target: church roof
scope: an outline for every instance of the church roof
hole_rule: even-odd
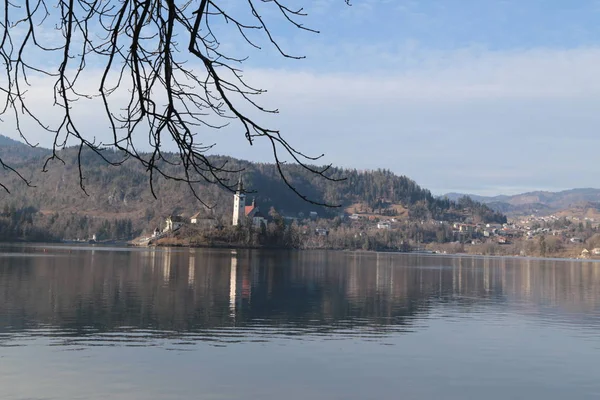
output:
[[[256,206],[255,199],[253,199],[251,205],[249,205],[245,206],[245,215],[249,217],[251,212],[252,214],[253,210],[257,210],[253,212],[255,213],[259,211],[258,207]]]
[[[246,216],[252,218],[257,218],[255,217],[263,218],[267,219],[266,218],[260,211],[258,207],[247,206],[246,209]],[[247,210],[250,208],[250,211]]]

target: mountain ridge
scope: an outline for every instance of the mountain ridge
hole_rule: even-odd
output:
[[[493,209],[511,215],[518,215],[536,213],[547,214],[567,210],[571,208],[578,208],[588,205],[593,208],[596,208],[596,203],[600,203],[600,189],[592,188],[575,188],[555,192],[549,191],[533,191],[512,195],[482,196],[478,195],[464,194],[452,192],[441,196],[451,200],[455,200],[465,195],[470,197],[474,200],[481,202],[488,205]]]
[[[26,144],[22,142],[0,134],[0,146],[27,146]]]

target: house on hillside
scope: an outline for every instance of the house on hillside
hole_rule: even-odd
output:
[[[464,233],[472,233],[476,230],[476,225],[472,224],[462,223],[456,223],[452,226],[459,232]]]
[[[503,228],[503,226],[502,224],[494,223],[488,223],[487,225],[486,223],[486,228],[489,228],[491,230],[498,230]]]
[[[595,249],[591,249],[593,250],[591,251],[593,255],[600,255],[600,248],[593,248]]]
[[[173,215],[166,217],[166,226],[164,230],[162,231],[165,232],[174,231],[178,229],[186,223],[186,219],[184,217],[180,216],[171,216]]]
[[[391,229],[391,223],[388,221],[377,222],[377,228],[380,229],[384,229],[388,230]]]

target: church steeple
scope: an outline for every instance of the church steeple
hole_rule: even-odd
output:
[[[232,224],[233,226],[242,225],[245,219],[245,196],[242,178],[240,175],[238,182],[237,188],[234,196],[233,213]]]

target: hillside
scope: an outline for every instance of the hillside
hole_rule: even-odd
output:
[[[578,214],[594,213],[594,209],[598,210],[600,201],[600,189],[588,188],[581,188],[556,192],[542,191],[529,192],[510,196],[505,195],[493,196],[466,195],[473,199],[488,205],[491,209],[513,216],[531,214],[545,215],[560,212],[568,215],[570,210]],[[455,193],[449,193],[444,196],[452,200],[465,196],[465,194]]]
[[[206,210],[186,186],[177,182],[157,178],[154,182],[157,199],[153,198],[149,188],[148,176],[140,164],[129,160],[119,167],[108,166],[93,152],[84,152],[81,159],[88,196],[79,188],[76,148],[62,150],[59,154],[66,164],[54,160],[50,163],[48,172],[41,173],[42,165],[50,153],[47,149],[32,149],[22,144],[16,152],[13,143],[9,142],[9,147],[0,145],[0,157],[10,159],[11,165],[32,182],[35,187],[28,187],[13,174],[7,171],[0,171],[0,180],[12,193],[0,193],[0,204],[7,219],[10,214],[14,225],[22,219],[29,221],[40,215],[46,216],[43,225],[58,237],[83,237],[98,230],[114,231],[119,224],[118,234],[113,232],[110,237],[135,233],[161,225],[168,214],[189,216],[201,210],[229,224],[232,211],[232,193],[214,185],[199,185],[196,189],[204,201],[215,208]],[[217,163],[226,161],[231,169],[243,168],[244,186],[254,193],[248,193],[249,200],[254,199],[265,212],[274,207],[282,214],[288,216],[308,215],[312,210],[324,217],[333,217],[340,214],[347,206],[359,204],[366,212],[392,216],[401,214],[414,219],[427,219],[501,221],[503,216],[478,203],[460,204],[444,199],[437,199],[427,190],[422,188],[410,179],[384,170],[362,171],[334,168],[330,170],[331,177],[347,177],[345,181],[335,183],[313,175],[296,165],[285,166],[285,173],[299,190],[313,200],[330,204],[340,204],[343,208],[331,208],[316,206],[303,201],[284,185],[273,164],[256,163],[220,156],[210,156]],[[29,206],[29,214],[14,217],[15,211]],[[238,178],[238,174],[225,177],[234,183]],[[108,157],[117,156],[107,152]]]
[[[15,163],[21,165],[28,160],[50,154],[50,150],[38,147],[32,147],[22,142],[0,135],[0,158],[5,163],[11,166]]]
[[[18,141],[2,135],[0,135],[0,146],[6,147],[15,146],[25,146],[24,144]]]

